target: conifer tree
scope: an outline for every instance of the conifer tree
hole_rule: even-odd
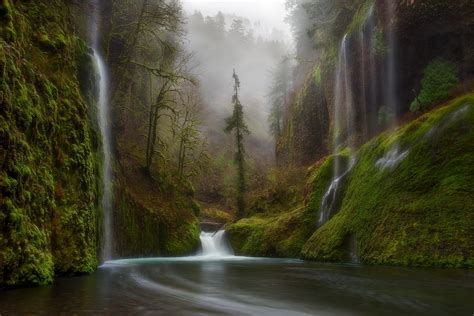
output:
[[[236,218],[242,218],[245,213],[245,199],[244,197],[246,189],[245,172],[245,159],[244,136],[249,134],[249,130],[244,120],[243,106],[240,102],[238,94],[240,87],[240,81],[234,69],[233,75],[234,83],[234,94],[232,98],[233,107],[233,115],[226,119],[225,133],[234,133],[236,140],[236,151],[234,161],[237,167],[237,194],[236,198],[237,202],[237,209]]]

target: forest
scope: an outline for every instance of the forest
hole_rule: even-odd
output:
[[[468,0],[63,0],[0,0],[0,315],[109,315],[113,314],[218,315],[468,315],[473,313],[474,269],[474,1]]]

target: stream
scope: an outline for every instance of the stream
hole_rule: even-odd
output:
[[[412,269],[355,265],[310,263],[294,259],[251,258],[233,256],[222,231],[215,234],[202,233],[201,238],[203,251],[194,257],[137,259],[110,261],[101,266],[94,275],[57,279],[53,285],[36,288],[17,289],[0,292],[0,312],[2,316],[12,314],[117,314],[160,315],[399,315],[472,315],[474,311],[474,272],[461,270]]]

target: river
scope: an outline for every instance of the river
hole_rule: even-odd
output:
[[[166,315],[472,315],[474,311],[474,272],[466,270],[443,270],[382,267],[371,267],[359,265],[329,264],[314,263],[291,259],[264,259],[233,256],[211,241],[221,237],[207,234],[202,236],[204,251],[199,256],[180,258],[157,258],[110,261],[100,267],[94,275],[57,279],[53,285],[36,288],[17,289],[0,292],[0,312],[2,316],[12,314],[105,314]]]

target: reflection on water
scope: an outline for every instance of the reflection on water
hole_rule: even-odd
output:
[[[471,315],[474,310],[474,303],[471,296],[474,291],[474,272],[458,270],[423,270],[309,263],[297,260],[261,259],[234,257],[215,259],[207,257],[190,257],[186,258],[167,258],[124,260],[108,262],[93,275],[73,278],[60,278],[54,285],[39,288],[21,289],[0,292],[0,311],[1,315],[32,313],[57,314],[85,313],[104,314],[124,313],[129,314],[198,315],[399,315],[404,313],[411,315]]]

